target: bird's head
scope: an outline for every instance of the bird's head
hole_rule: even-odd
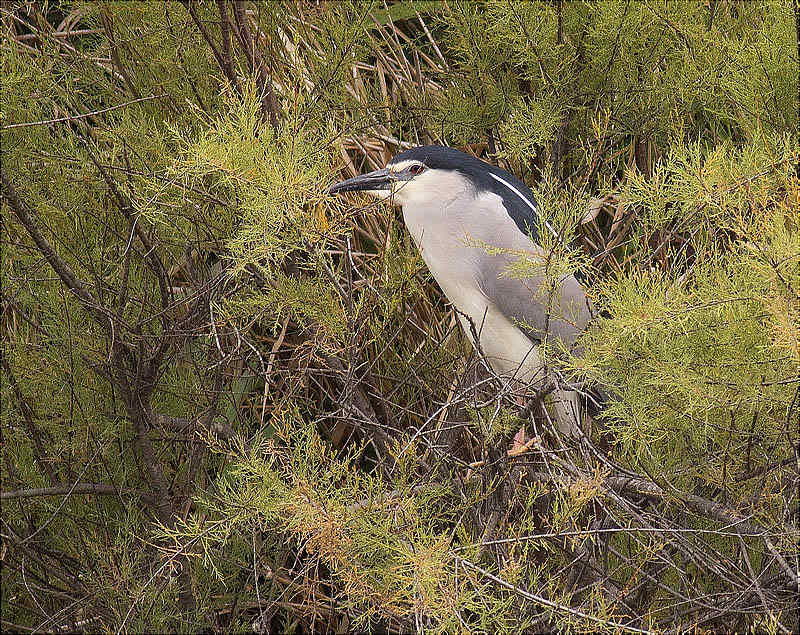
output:
[[[479,159],[452,148],[434,145],[428,145],[407,150],[394,157],[384,168],[340,182],[327,191],[331,194],[352,191],[362,191],[405,207],[424,209],[446,206],[451,202],[465,196],[474,198],[483,195],[495,196],[499,209],[503,208],[522,232],[535,239],[538,233],[538,212],[534,195],[524,183],[508,172]]]
[[[477,164],[486,164],[457,150],[441,146],[423,146],[402,152],[389,161],[385,167],[341,182],[329,188],[328,193],[333,194],[352,191],[362,191],[381,199],[388,199],[399,206],[412,202],[423,202],[434,199],[439,200],[450,195],[454,196],[475,185],[469,177],[469,168],[475,169]]]

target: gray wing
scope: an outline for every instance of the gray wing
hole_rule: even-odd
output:
[[[520,327],[530,339],[540,342],[546,338],[551,341],[555,338],[560,340],[569,348],[573,347],[578,336],[586,327],[594,312],[583,288],[572,274],[562,279],[554,285],[550,284],[544,272],[523,278],[509,276],[508,268],[520,257],[512,253],[502,253],[497,255],[485,254],[480,283],[483,291],[499,311]],[[546,252],[521,234],[515,242],[515,249],[523,249],[530,254],[529,258],[545,260]]]

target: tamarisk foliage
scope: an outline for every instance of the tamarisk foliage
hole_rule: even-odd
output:
[[[507,632],[679,630],[797,632],[800,571],[800,149],[798,42],[800,7],[795,1],[419,2],[91,2],[7,0],[0,4],[2,187],[2,439],[0,540],[2,628],[22,631]],[[541,232],[550,256],[544,263],[520,256],[507,276],[544,268],[552,280],[578,267],[603,315],[583,336],[580,356],[544,344],[549,377],[520,400],[473,352],[392,207],[360,198],[330,199],[324,193],[330,182],[381,166],[400,149],[429,142],[455,146],[509,169],[531,185],[556,236]],[[551,423],[547,392],[559,381],[604,386],[609,401],[584,438],[564,438]],[[522,425],[531,439],[523,448],[511,441]]]

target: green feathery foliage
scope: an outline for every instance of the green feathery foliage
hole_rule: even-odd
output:
[[[0,7],[0,128],[3,184],[2,333],[2,626],[3,630],[136,631],[600,632],[681,630],[793,632],[797,624],[800,459],[800,145],[797,1],[538,1],[104,2],[11,0]],[[543,334],[548,385],[519,388],[488,374],[403,226],[401,213],[387,204],[325,194],[333,181],[375,169],[404,148],[429,143],[451,145],[512,171],[530,185],[539,202],[544,259],[519,252],[504,276],[546,278],[531,300],[544,297],[561,278],[577,269],[602,317],[591,324],[575,352],[560,350]],[[549,422],[547,387],[566,380],[603,388],[606,400],[583,440],[564,437]]]

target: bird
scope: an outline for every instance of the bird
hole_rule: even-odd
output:
[[[394,156],[383,168],[339,182],[328,189],[328,193],[363,192],[399,205],[407,228],[425,264],[456,312],[469,342],[480,351],[494,372],[506,381],[532,386],[545,382],[541,344],[559,342],[569,349],[577,346],[579,336],[596,315],[585,288],[574,274],[569,274],[548,285],[544,268],[523,277],[509,274],[509,267],[522,256],[530,262],[544,262],[549,252],[541,245],[540,232],[547,230],[558,236],[551,225],[541,217],[534,194],[523,182],[508,171],[448,146],[427,145],[408,149]],[[583,424],[581,394],[577,390],[561,389],[555,391],[555,414],[557,427],[564,433],[575,437]]]

